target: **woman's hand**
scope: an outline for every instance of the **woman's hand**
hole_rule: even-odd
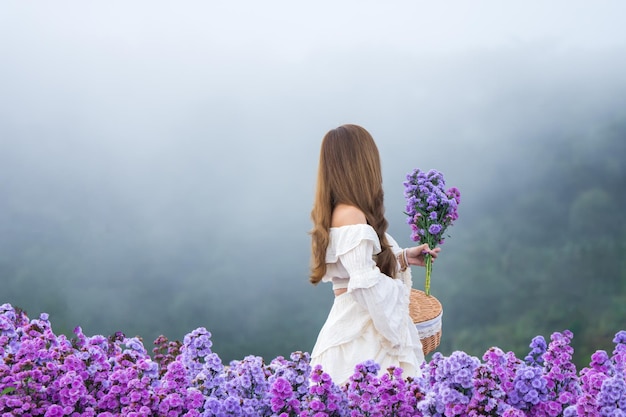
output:
[[[429,253],[432,257],[433,262],[442,248],[437,247],[433,249],[430,249],[428,244],[423,244],[418,246],[417,246],[406,249],[406,254],[409,265],[425,266],[425,255]]]

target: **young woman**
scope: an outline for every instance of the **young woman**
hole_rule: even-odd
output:
[[[373,138],[364,128],[354,125],[344,125],[328,132],[322,140],[315,200],[311,215],[314,225],[312,231],[312,262],[310,280],[313,284],[331,282],[335,296],[333,305],[311,354],[311,365],[321,364],[336,384],[344,384],[354,372],[355,365],[368,360],[375,360],[383,371],[392,366],[402,367],[404,377],[419,375],[424,356],[418,333],[409,315],[408,307],[411,284],[410,265],[424,266],[424,256],[427,252],[435,259],[441,249],[421,245],[402,250],[386,232],[388,223],[384,216],[382,179],[379,153]]]

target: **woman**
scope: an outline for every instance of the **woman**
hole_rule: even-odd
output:
[[[314,225],[312,231],[312,263],[310,279],[312,283],[331,282],[335,296],[334,303],[311,354],[311,365],[320,364],[338,385],[344,384],[354,372],[355,365],[368,360],[375,360],[384,370],[391,366],[402,367],[404,377],[419,375],[424,356],[418,333],[409,315],[408,307],[411,284],[410,265],[424,266],[424,255],[429,254],[436,258],[441,248],[430,249],[426,244],[402,250],[386,232],[388,225],[384,212],[381,166],[378,150],[372,137],[364,128],[354,125],[344,125],[328,132],[322,140],[315,200],[311,215]]]

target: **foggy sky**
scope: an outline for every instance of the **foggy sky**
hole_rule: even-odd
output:
[[[624,116],[626,84],[626,3],[619,1],[494,1],[450,2],[353,0],[340,2],[238,1],[1,2],[0,16],[0,205],[6,204],[2,213],[16,212],[45,223],[50,211],[66,213],[68,224],[90,224],[85,245],[94,245],[98,237],[110,232],[117,239],[146,239],[146,254],[166,254],[216,235],[227,249],[226,269],[244,263],[266,279],[307,281],[309,213],[312,203],[319,145],[324,132],[342,123],[359,123],[372,133],[381,151],[391,232],[402,245],[409,245],[409,233],[402,221],[404,175],[414,168],[437,168],[464,194],[461,215],[471,219],[482,189],[507,178],[497,177],[527,139],[556,132],[560,135],[591,133],[596,126]]]

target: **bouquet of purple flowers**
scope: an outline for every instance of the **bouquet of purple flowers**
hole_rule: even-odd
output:
[[[458,217],[457,208],[460,201],[460,192],[455,186],[446,190],[443,174],[435,170],[426,172],[416,169],[411,173],[407,175],[407,179],[404,183],[405,190],[407,223],[412,227],[411,239],[422,244],[427,243],[431,249],[444,243],[444,232]],[[425,291],[426,295],[430,295],[430,280],[432,269],[432,259],[428,254],[425,259],[426,273]]]

